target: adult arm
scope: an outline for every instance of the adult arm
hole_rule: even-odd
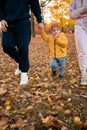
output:
[[[3,0],[0,0],[0,21],[4,19],[4,15],[3,6]]]
[[[4,20],[4,12],[3,8],[4,10],[4,5],[3,0],[0,0],[0,16],[1,28],[3,32],[6,32],[7,31],[7,27],[8,27],[7,21]]]
[[[39,0],[29,0],[29,3],[31,7],[31,9],[34,14],[36,18],[38,23],[41,23],[42,21],[41,11],[40,7]]]
[[[83,16],[81,15],[85,15],[82,13],[85,13],[84,8],[85,7],[81,7],[77,9],[76,8],[76,4],[75,0],[72,0],[71,4],[70,2],[69,10],[69,14],[71,19],[77,19],[81,17]]]

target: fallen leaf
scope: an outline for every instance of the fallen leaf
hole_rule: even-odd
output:
[[[0,95],[2,95],[6,93],[8,91],[6,89],[2,88],[0,88]]]
[[[82,123],[80,117],[76,116],[74,119],[74,123],[78,125],[82,125]]]
[[[47,98],[49,102],[52,102],[52,100],[50,96],[47,97],[49,98]]]
[[[68,130],[68,128],[64,126],[60,129],[63,130]]]
[[[30,127],[25,130],[35,130],[35,126],[33,125],[30,126]]]
[[[9,104],[7,107],[6,105],[6,110],[10,110],[11,108],[11,106]]]
[[[64,114],[66,115],[70,115],[71,111],[69,110],[65,110]]]

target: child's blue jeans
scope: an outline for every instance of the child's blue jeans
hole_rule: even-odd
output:
[[[66,57],[62,57],[64,58],[52,58],[50,66],[51,66],[52,71],[56,71],[57,65],[59,68],[59,75],[63,76],[64,75],[65,65],[66,61]]]

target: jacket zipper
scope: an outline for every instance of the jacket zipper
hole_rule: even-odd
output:
[[[56,58],[56,39],[54,39],[54,58]]]

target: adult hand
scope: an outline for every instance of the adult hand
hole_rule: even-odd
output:
[[[7,21],[3,20],[1,20],[1,28],[3,32],[6,32],[7,30],[8,25]]]
[[[82,13],[87,13],[87,5],[83,7],[83,9]]]
[[[43,23],[39,23],[38,26],[39,29],[42,30],[44,29],[44,24]]]
[[[85,13],[81,14],[82,15],[78,18],[83,18],[87,16],[87,14]]]

